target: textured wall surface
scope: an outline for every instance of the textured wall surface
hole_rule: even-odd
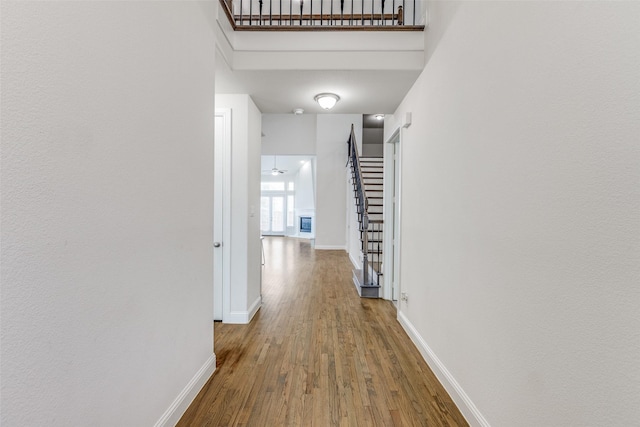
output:
[[[402,289],[410,297],[399,308],[486,419],[493,426],[617,426],[637,424],[640,417],[640,169],[640,31],[640,4],[633,2],[432,2],[427,67],[395,114],[397,124],[406,112],[413,112],[413,124],[402,133]]]
[[[45,426],[93,425],[146,426],[154,424],[212,354],[212,172],[214,105],[214,36],[210,23],[214,9],[205,3],[187,2],[2,2],[2,244],[2,331],[1,367],[2,387],[2,426]]]

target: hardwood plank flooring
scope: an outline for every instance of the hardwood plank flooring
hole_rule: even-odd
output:
[[[263,305],[249,325],[215,324],[214,344],[218,368],[179,422],[177,426],[349,426],[464,426],[468,425],[397,321],[395,308],[391,302],[378,299],[360,299],[351,280],[351,264],[345,251],[314,251],[306,240],[267,236],[264,240],[266,263],[263,269]]]

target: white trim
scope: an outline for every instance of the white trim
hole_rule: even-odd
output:
[[[343,250],[347,251],[346,246],[342,245],[343,246],[333,245],[315,245],[315,249],[318,250]]]
[[[262,296],[259,296],[249,308],[248,313],[248,321],[247,323],[251,321],[257,312],[261,307],[262,303]]]
[[[460,385],[420,335],[416,329],[402,311],[398,311],[398,321],[408,335],[440,382],[449,394],[464,417],[471,426],[486,427],[490,427],[490,425]]]
[[[176,398],[169,407],[155,424],[154,427],[164,427],[175,426],[194,399],[214,372],[216,368],[216,358],[215,353],[211,355],[202,367],[198,371]]]
[[[223,323],[228,324],[245,324],[249,323],[248,320],[248,311],[232,311],[228,313],[228,315],[223,322]]]
[[[216,222],[220,219],[220,215],[214,216],[214,225],[216,234],[221,234],[213,237],[223,244],[220,249],[222,253],[222,321],[227,322],[230,315],[231,299],[231,248],[232,244],[231,235],[231,204],[230,195],[232,194],[231,171],[232,160],[231,156],[232,122],[232,110],[229,108],[216,108],[215,112],[215,116],[222,117],[225,129],[222,144],[221,150],[222,152],[222,183],[216,185],[220,185],[223,189],[218,193],[222,200],[222,224]]]
[[[351,262],[355,269],[360,269],[362,268],[360,263],[356,260],[353,258],[351,253],[349,253],[349,258]]]
[[[383,203],[384,221],[388,226],[383,229],[383,277],[389,277],[389,286],[383,286],[383,298],[389,300],[393,300],[393,279],[394,269],[400,267],[394,265],[394,247],[393,240],[395,213],[394,208],[393,196],[395,188],[395,175],[394,144],[400,144],[400,128],[397,128],[384,145],[383,194]],[[400,203],[399,195],[397,195],[397,203]],[[399,235],[396,241],[399,242]],[[399,246],[395,249],[399,251]],[[399,295],[399,289],[397,294]]]
[[[404,127],[400,132],[397,146],[394,172],[397,178],[396,211],[394,214],[394,223],[393,228],[397,222],[397,230],[393,231],[397,235],[395,240],[394,269],[395,278],[390,279],[396,282],[397,288],[394,289],[399,308],[403,302],[401,299],[402,291],[402,239],[403,235],[402,230],[402,215],[403,197],[402,193],[403,185],[402,171],[403,165],[403,135],[408,131]],[[396,185],[395,180],[394,176],[394,185]]]
[[[259,296],[247,311],[231,311],[228,317],[222,322],[228,324],[248,324],[260,308],[262,303],[261,295]]]

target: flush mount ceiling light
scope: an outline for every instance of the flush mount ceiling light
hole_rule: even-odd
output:
[[[315,96],[314,99],[323,109],[328,110],[334,107],[335,105],[340,99],[338,95],[331,93],[322,93]]]
[[[384,114],[376,114],[374,117],[378,120],[383,120],[384,118]]]

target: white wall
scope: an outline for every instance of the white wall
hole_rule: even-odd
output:
[[[399,317],[475,426],[485,421],[494,426],[634,426],[640,418],[640,286],[640,144],[640,32],[640,3],[628,2],[483,2],[432,2],[427,40],[432,36],[426,68],[396,112],[395,123],[407,112],[413,112],[413,125],[402,132],[402,291],[409,293],[408,303],[401,302]],[[387,139],[396,128],[391,120],[386,123]]]
[[[317,165],[316,178],[317,182],[316,191],[316,249],[343,249],[347,250],[346,193],[345,177],[349,170],[346,166],[347,156],[347,143],[353,123],[358,142],[362,140],[362,114],[321,114],[317,118],[316,157]]]
[[[215,367],[212,337],[212,275],[214,68],[213,6],[204,2],[2,2],[2,200],[1,261],[2,267],[1,330],[2,426],[43,426],[94,425],[149,426],[162,418],[171,425]],[[184,389],[187,401],[173,401]],[[173,402],[177,404],[176,412],[166,412]],[[195,376],[193,388],[185,388]]]
[[[301,166],[296,176],[295,185],[296,196],[295,200],[296,204],[296,209],[305,210],[314,210],[315,206],[314,167],[315,159],[312,159]]]
[[[364,157],[383,157],[384,153],[383,144],[363,144],[363,149],[361,155]],[[379,130],[382,131],[382,129]]]
[[[262,142],[262,155],[314,155],[316,148],[316,115],[312,114],[304,114],[300,115],[288,114],[263,114],[262,131],[263,135]]]
[[[347,221],[347,251],[352,263],[356,269],[362,269],[362,245],[360,239],[359,223],[358,218],[356,202],[353,189],[353,182],[350,174],[346,176],[346,199]]]
[[[230,251],[231,272],[230,317],[224,319],[225,323],[247,323],[252,317],[260,306],[261,243],[260,238],[260,189],[261,169],[260,144],[261,114],[249,96],[245,94],[216,95],[216,108],[231,108],[232,133],[231,174],[231,246]]]

